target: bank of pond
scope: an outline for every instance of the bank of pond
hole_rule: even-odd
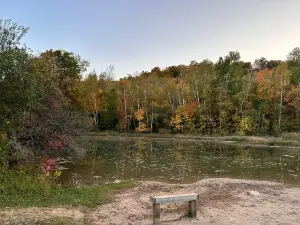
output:
[[[33,170],[22,168],[18,170],[2,170],[0,177],[0,207],[17,207],[65,205],[78,205],[95,206],[108,201],[115,192],[124,189],[134,187],[136,181],[159,181],[167,183],[193,183],[204,178],[230,178],[273,181],[298,187],[300,179],[300,151],[296,148],[276,148],[265,146],[256,147],[247,145],[240,145],[210,141],[170,139],[152,138],[84,138],[80,138],[78,142],[86,151],[80,160],[74,161],[68,159],[51,175],[51,171],[45,174],[38,164],[34,173],[28,172]]]

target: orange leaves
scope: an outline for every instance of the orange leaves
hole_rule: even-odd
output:
[[[197,103],[195,101],[191,101],[193,102],[190,102],[184,105],[179,106],[176,111],[176,115],[177,114],[183,115],[189,118],[192,118],[194,115],[197,107]]]
[[[176,114],[175,117],[172,117],[170,123],[170,124],[174,131],[179,132],[183,130],[184,128],[183,119],[181,115]]]
[[[172,117],[169,123],[171,128],[172,128],[173,132],[178,133],[186,131],[189,131],[193,126],[193,119],[189,118],[185,115],[180,114],[176,114],[175,117]]]
[[[151,130],[151,128],[146,127],[146,124],[142,122],[140,122],[138,127],[136,129],[137,132],[150,132]]]
[[[269,69],[264,69],[260,71],[256,72],[256,80],[258,85],[257,92],[257,98],[261,100],[274,100],[278,98],[279,94],[283,92],[284,88],[288,86],[290,82],[290,77],[291,75],[286,63],[281,63],[280,65],[275,68],[271,70]]]
[[[138,121],[139,121],[143,120],[144,116],[144,110],[143,109],[139,109],[135,114],[136,117]]]
[[[170,126],[174,132],[181,132],[188,131],[194,127],[193,122],[194,124],[195,117],[194,119],[197,106],[197,103],[194,101],[191,102],[184,105],[179,106],[176,111],[176,115],[175,116],[171,118],[170,123],[169,121]]]
[[[296,88],[295,86],[291,88],[286,97],[287,104],[292,107],[293,107],[297,110],[300,110],[300,87],[297,86]]]
[[[129,83],[129,81],[125,79],[120,79],[119,83],[120,83],[121,86],[127,86]]]
[[[257,98],[261,100],[270,100],[274,98],[274,87],[272,79],[273,79],[273,71],[268,69],[266,69],[256,72],[256,80],[258,84],[257,93]]]
[[[272,77],[272,70],[270,70],[266,68],[266,69],[261,70],[257,72],[256,73],[256,78],[257,82],[261,85],[266,85],[268,84],[268,80]]]
[[[185,111],[187,116],[189,117],[193,117],[196,109],[197,107],[197,103],[194,101],[191,102],[186,104]]]

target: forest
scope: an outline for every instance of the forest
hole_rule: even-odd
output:
[[[153,68],[150,72],[144,71],[140,73],[130,74],[119,80],[114,80],[112,67],[102,74],[90,73],[80,83],[81,87],[80,102],[83,109],[93,116],[94,128],[98,130],[116,130],[122,132],[158,132],[162,130],[172,133],[211,135],[278,135],[283,132],[299,130],[300,61],[300,48],[296,47],[287,56],[286,61],[276,60],[268,60],[263,57],[256,59],[254,63],[242,61],[239,52],[230,52],[225,56],[220,57],[216,63],[206,59],[200,62],[191,61],[189,65],[182,65],[172,66],[162,69],[158,67]]]
[[[10,20],[0,20],[0,156],[3,165],[9,166],[21,160],[27,159],[29,155],[57,154],[60,150],[71,151],[76,146],[72,137],[86,131],[102,131],[111,130],[119,132],[151,133],[155,132],[209,135],[279,135],[283,132],[300,131],[300,48],[296,47],[287,53],[286,60],[271,60],[261,57],[252,62],[243,61],[239,52],[231,52],[214,62],[206,58],[200,62],[191,61],[189,65],[179,65],[162,68],[156,67],[151,70],[127,75],[117,81],[113,66],[100,73],[94,72],[86,73],[90,63],[75,53],[59,49],[50,49],[41,53],[33,53],[29,47],[21,43],[22,39],[29,29]]]

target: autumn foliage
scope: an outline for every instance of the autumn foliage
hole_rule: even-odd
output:
[[[27,33],[28,28],[19,26],[11,21],[0,21],[0,37],[0,158],[9,161],[4,165],[12,165],[20,160],[14,155],[18,149],[25,149],[35,155],[42,156],[54,154],[62,155],[75,149],[72,137],[88,130],[97,131],[113,130],[121,132],[157,132],[161,131],[173,133],[195,133],[203,135],[277,135],[284,131],[300,131],[300,48],[294,48],[288,55],[285,61],[277,60],[268,60],[262,56],[253,63],[242,61],[240,52],[231,52],[214,62],[207,59],[200,62],[192,61],[187,65],[171,65],[165,68],[155,67],[151,70],[128,74],[116,74],[113,66],[108,67],[105,71],[86,73],[89,63],[78,55],[70,51],[50,49],[34,56],[27,48],[20,45],[20,40]],[[11,150],[8,146],[17,146]],[[51,165],[51,160],[45,163]]]

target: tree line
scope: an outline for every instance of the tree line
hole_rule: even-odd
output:
[[[263,57],[257,59],[254,63],[242,61],[239,52],[230,52],[225,56],[221,57],[215,63],[207,59],[200,62],[191,61],[189,65],[183,65],[173,66],[162,69],[155,67],[149,72],[143,72],[129,75],[117,81],[111,78],[112,70],[98,75],[94,73],[90,74],[81,82],[84,92],[83,106],[94,118],[94,126],[100,130],[116,130],[124,132],[157,132],[161,129],[173,133],[193,133],[211,135],[229,135],[233,134],[246,135],[275,135],[288,131],[299,131],[300,95],[300,48],[294,48],[287,56],[286,61],[276,60],[268,60]]]
[[[254,63],[242,61],[239,52],[231,52],[214,62],[207,59],[200,62],[191,61],[189,65],[171,66],[163,69],[156,67],[149,72],[129,74],[123,78],[116,80],[113,66],[100,73],[93,72],[86,74],[89,63],[78,55],[64,50],[48,50],[39,54],[33,54],[30,48],[20,43],[22,38],[28,31],[27,27],[20,26],[10,20],[0,20],[0,155],[9,162],[18,161],[23,155],[53,153],[63,149],[70,150],[74,149],[73,135],[90,128],[101,131],[112,130],[123,132],[153,132],[188,133],[211,135],[275,135],[288,131],[299,131],[300,103],[300,48],[294,48],[287,56],[286,60],[268,60],[263,57],[257,59]]]

